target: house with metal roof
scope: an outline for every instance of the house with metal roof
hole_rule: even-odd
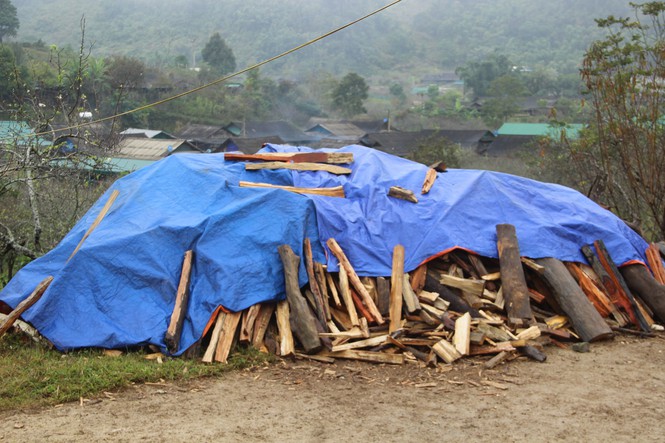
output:
[[[159,130],[155,130],[135,128],[129,128],[119,133],[121,136],[130,137],[138,137],[154,139],[175,139],[176,137],[166,132]]]
[[[583,124],[567,124],[562,126],[545,123],[529,123],[507,122],[502,125],[496,133],[500,136],[504,135],[521,136],[534,136],[558,138],[564,133],[569,138],[575,139],[579,137],[579,132],[586,126]]]

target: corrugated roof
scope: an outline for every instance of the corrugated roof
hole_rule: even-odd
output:
[[[562,129],[566,131],[566,135],[570,138],[579,138],[579,131],[584,128],[584,124],[569,124],[564,127],[555,126],[545,123],[504,123],[498,131],[498,135],[510,135],[533,136],[547,136],[556,138],[560,137]]]
[[[176,139],[172,135],[160,130],[156,130],[133,128],[129,128],[119,133],[122,135],[129,136],[143,136],[148,138]]]
[[[182,152],[199,152],[195,147],[185,140],[176,139],[168,140],[135,138],[125,138],[119,142],[114,158],[125,158],[139,160],[158,160],[168,155],[177,151]]]

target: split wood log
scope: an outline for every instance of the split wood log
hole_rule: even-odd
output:
[[[653,273],[656,280],[661,284],[665,284],[665,268],[663,264],[659,249],[657,245],[652,242],[647,249],[646,254],[649,266]]]
[[[426,282],[425,290],[435,292],[444,300],[450,303],[450,309],[456,312],[462,313],[469,312],[473,318],[481,317],[477,309],[470,306],[466,301],[439,282],[437,274],[432,272],[432,270],[428,270]]]
[[[341,296],[348,313],[348,317],[350,321],[352,326],[359,326],[359,320],[357,312],[352,297],[347,274],[344,268],[340,267],[338,275],[339,281],[339,287]]]
[[[366,290],[345,254],[334,238],[331,238],[327,241],[327,245],[331,251],[337,258],[341,267],[345,269],[348,275],[349,280],[360,296],[363,302],[373,317],[377,324],[382,325],[384,321],[370,295]]]
[[[335,197],[344,198],[345,196],[343,186],[330,187],[324,188],[306,188],[289,186],[275,185],[267,183],[240,181],[238,185],[241,187],[259,188],[280,189],[300,194],[305,194]]]
[[[650,331],[650,327],[648,323],[641,313],[634,298],[621,274],[606,248],[604,243],[601,239],[594,241],[594,245],[601,263],[615,283],[621,290],[629,302],[631,308],[634,313],[640,327],[645,331]]]
[[[450,343],[446,339],[442,339],[434,345],[432,346],[432,350],[444,361],[449,364],[450,364],[462,357],[458,350]]]
[[[402,285],[403,285],[405,251],[403,245],[396,245],[393,250],[390,299],[390,304],[389,308],[390,318],[389,332],[392,333],[401,328],[402,303],[403,299],[402,293],[403,291]]]
[[[327,312],[324,300],[324,296],[319,286],[315,276],[311,242],[309,238],[305,238],[304,243],[305,265],[310,288],[314,296],[316,315],[322,325],[324,325],[330,317],[329,311]]]
[[[457,277],[441,273],[440,275],[439,282],[443,285],[459,289],[473,297],[475,299],[481,298],[483,294],[485,286],[485,281],[483,280],[469,279]]]
[[[400,199],[414,203],[418,203],[418,200],[413,191],[397,186],[390,187],[388,192],[388,196]]]
[[[531,359],[540,362],[546,361],[547,357],[544,353],[534,346],[528,345],[519,348],[519,352]]]
[[[172,355],[178,351],[183,323],[186,315],[189,296],[189,289],[193,252],[192,250],[185,251],[179,283],[177,290],[174,308],[171,315],[170,322],[165,335],[164,340],[168,350]]]
[[[403,279],[402,289],[402,293],[404,304],[408,313],[412,314],[420,310],[421,308],[419,301],[417,296],[411,287],[409,274],[404,273],[402,277]]]
[[[593,251],[589,245],[586,245],[581,248],[581,251],[600,280],[604,290],[609,296],[612,303],[618,308],[622,309],[628,316],[631,323],[637,325],[638,321],[626,296],[613,278],[612,278],[599,258]]]
[[[352,173],[352,169],[335,165],[303,162],[299,163],[277,162],[266,162],[264,163],[245,163],[245,170],[262,170],[266,169],[270,170],[283,169],[302,171],[323,171],[338,175],[347,175]]]
[[[472,266],[475,270],[478,276],[488,275],[489,274],[484,264],[481,259],[477,255],[469,253],[467,257]],[[493,291],[497,290],[496,284],[492,281],[487,281],[486,285],[486,289]]]
[[[368,322],[375,321],[372,315],[369,311],[363,304],[359,296],[355,291],[351,289],[350,292],[352,297],[353,303],[356,307],[357,311],[361,313],[362,317],[358,318],[361,323],[363,318]]]
[[[496,224],[497,242],[497,246],[499,257],[502,282],[503,295],[505,300],[505,306],[509,319],[514,322],[529,321],[532,317],[532,312],[530,306],[528,289],[520,258],[520,252],[515,227],[509,224]]]
[[[581,288],[601,315],[605,317],[611,315],[619,324],[619,326],[625,326],[626,322],[624,317],[619,311],[602,289],[602,285],[598,286],[588,274],[582,270],[581,266],[575,263],[566,263],[566,266],[576,279]]]
[[[321,343],[316,325],[316,319],[308,307],[306,302],[300,291],[298,273],[300,257],[294,254],[294,253],[289,245],[280,245],[278,250],[284,269],[286,296],[289,304],[291,328],[303,347],[306,354],[317,353],[321,348]]]
[[[378,310],[378,295],[376,282],[375,278],[371,277],[361,277],[360,279],[362,284],[370,295],[371,298],[377,306]]]
[[[283,357],[290,357],[294,355],[295,351],[295,346],[293,338],[293,335],[290,324],[290,310],[288,301],[284,300],[285,301],[278,302],[276,310],[276,317],[279,334],[279,340],[280,344],[279,351],[279,355]]]
[[[244,311],[243,312],[240,330],[239,342],[243,344],[251,343],[253,335],[254,327],[256,323],[256,319],[261,311],[261,304],[258,303],[253,305],[249,308]]]
[[[0,337],[5,334],[10,327],[16,322],[23,313],[37,302],[42,296],[53,280],[53,276],[48,276],[38,284],[34,291],[26,298],[22,301],[9,313],[0,326]]]
[[[272,303],[262,303],[260,306],[260,311],[256,318],[253,330],[252,341],[253,348],[262,349],[265,335],[271,318],[276,306]]]
[[[296,153],[271,153],[253,154],[231,153],[224,153],[224,161],[277,161],[298,163],[307,162],[338,164],[347,164],[353,162],[353,153],[339,152],[300,152]]]
[[[233,313],[227,313],[224,317],[222,328],[220,332],[219,339],[215,350],[214,361],[226,364],[228,361],[228,356],[232,347],[241,315],[241,312],[237,312]]]
[[[331,307],[331,315],[334,320],[342,329],[347,331],[351,330],[355,328],[359,328],[359,324],[354,326],[351,321],[347,311],[343,311],[343,310]],[[330,330],[334,332],[334,329],[330,328]],[[329,326],[332,322],[328,322]]]
[[[201,360],[205,363],[212,363],[216,348],[218,344],[220,335],[224,324],[224,320],[226,316],[226,312],[220,310],[215,321],[209,344]]]
[[[511,355],[511,353],[506,351],[503,351],[493,357],[482,366],[486,369],[493,369],[493,368],[507,360]]]
[[[462,356],[469,354],[470,348],[471,317],[469,313],[467,312],[455,321],[455,333],[453,338],[453,342],[454,346],[457,350]]]
[[[387,279],[383,277],[377,277],[376,281],[377,285],[377,295],[378,299],[377,303],[377,307],[382,316],[389,317],[390,309],[390,285]]]
[[[428,193],[431,189],[437,178],[437,172],[434,168],[429,168],[426,173],[424,181],[422,186],[421,193],[423,195]]]
[[[535,325],[534,325],[518,333],[516,336],[518,340],[534,340],[539,337],[541,336],[541,332],[539,326]]]
[[[553,296],[569,318],[582,340],[590,342],[611,338],[613,333],[600,314],[596,310],[570,274],[562,262],[554,258],[543,258],[535,261],[546,268],[542,277],[552,290]]]
[[[330,274],[326,272],[325,276],[327,284],[327,285],[330,289],[330,292],[333,298],[333,303],[334,301],[336,308],[341,308],[342,304],[338,293],[337,288]]]
[[[665,322],[665,286],[658,283],[645,267],[639,264],[625,266],[621,268],[621,272],[630,289],[636,293],[647,305],[661,322]]]
[[[78,252],[82,245],[85,241],[98,226],[107,214],[119,194],[119,190],[114,190],[111,194],[103,207],[93,222],[77,245],[76,247],[67,260],[67,261],[71,260],[74,255]]]
[[[363,340],[346,343],[341,345],[333,346],[332,352],[335,352],[347,350],[372,347],[381,345],[385,343],[387,338],[389,335],[385,334]]]
[[[428,267],[426,263],[419,265],[414,271],[410,272],[410,280],[413,291],[417,294],[424,289],[427,272]]]
[[[440,160],[441,161],[437,161],[429,166],[429,168],[433,169],[438,172],[447,172],[447,167],[444,161]]]

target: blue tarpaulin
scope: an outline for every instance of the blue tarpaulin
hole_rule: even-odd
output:
[[[314,259],[327,262],[330,271],[336,271],[338,264],[329,250],[324,257],[325,240],[334,236],[360,276],[390,275],[393,246],[403,244],[406,251],[405,268],[410,271],[429,258],[458,246],[489,257],[497,257],[495,225],[501,223],[515,224],[522,255],[534,258],[552,256],[562,260],[585,262],[579,247],[602,238],[615,262],[644,261],[646,242],[611,213],[572,189],[494,172],[453,169],[439,175],[429,194],[419,194],[427,167],[358,145],[341,149],[354,154],[351,176],[337,176],[329,173],[280,170],[245,171],[243,163],[225,162],[220,154],[176,154],[118,180],[69,233],[55,249],[24,267],[0,294],[0,298],[14,308],[48,275],[56,277],[40,301],[22,315],[60,349],[93,346],[111,348],[150,344],[164,347],[163,340],[173,308],[184,251],[194,250],[189,306],[181,341],[183,351],[199,339],[212,314],[219,305],[235,312],[262,301],[284,299],[284,281],[277,246],[288,243],[300,257],[305,236],[313,239]],[[295,195],[288,191],[237,187],[239,180],[306,187],[344,186],[346,198]],[[107,215],[71,260],[67,260],[114,189],[120,194]],[[420,202],[416,204],[386,196],[389,188],[396,185],[414,191]],[[306,151],[310,149],[268,144],[264,151]],[[306,274],[301,263],[300,284],[306,283]]]

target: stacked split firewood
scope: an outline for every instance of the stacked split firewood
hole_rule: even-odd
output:
[[[502,361],[524,355],[539,361],[546,359],[542,346],[550,344],[565,348],[577,342],[590,342],[610,338],[616,330],[648,336],[658,327],[654,319],[665,319],[665,272],[658,249],[652,245],[647,254],[653,274],[641,264],[630,265],[618,270],[601,241],[582,248],[590,264],[565,263],[553,258],[533,260],[520,256],[515,229],[512,225],[496,225],[498,259],[482,257],[460,249],[453,250],[423,264],[411,272],[404,272],[404,247],[397,245],[393,252],[393,267],[391,276],[359,277],[339,244],[332,237],[326,244],[340,262],[339,272],[328,272],[325,266],[312,260],[310,242],[306,240],[303,248],[305,257],[298,257],[287,244],[278,250],[284,267],[286,300],[276,303],[261,303],[237,313],[220,311],[210,332],[188,354],[202,354],[205,362],[226,362],[235,343],[246,344],[282,357],[304,356],[319,361],[332,362],[336,359],[350,359],[392,364],[420,360],[426,365],[449,364],[468,356],[487,356],[486,367],[492,367]],[[305,260],[309,284],[301,289],[298,284],[299,260]]]

